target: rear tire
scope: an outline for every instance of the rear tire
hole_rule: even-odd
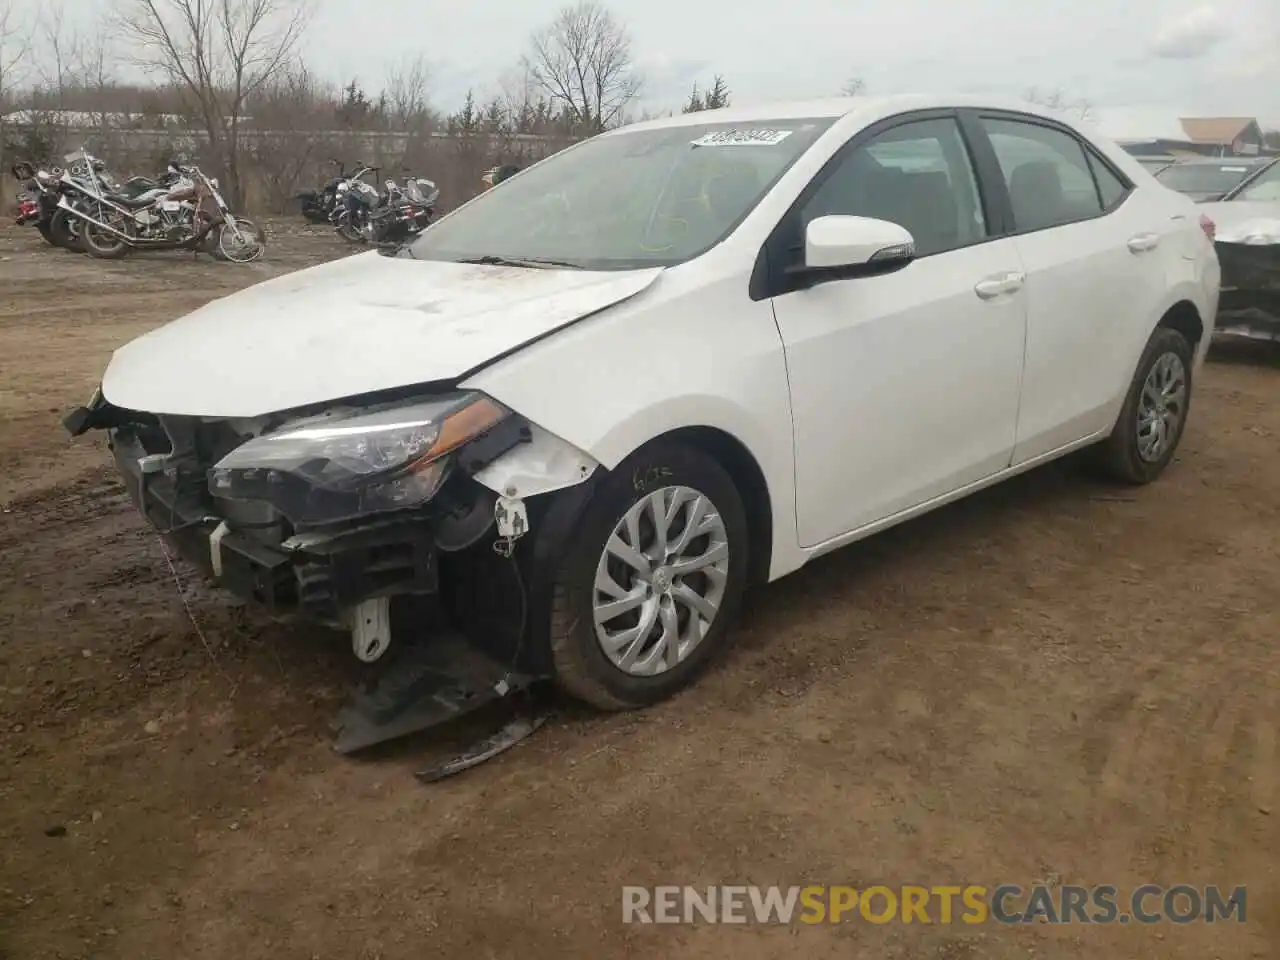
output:
[[[101,259],[120,259],[127,255],[132,249],[127,241],[90,223],[86,222],[82,225],[81,236],[85,249],[91,256]],[[104,221],[119,230],[132,234],[132,222],[122,215],[106,210],[98,210],[100,216],[106,215]]]
[[[726,470],[707,454],[684,444],[660,443],[634,454],[612,471],[592,497],[558,572],[554,589],[550,637],[551,654],[557,681],[566,692],[602,710],[626,710],[660,702],[692,684],[727,644],[747,579],[749,554],[748,529],[742,498]],[[677,544],[685,523],[697,522],[711,532],[689,539],[682,554],[669,554],[655,547],[652,514],[640,506],[661,493],[674,518],[666,543]],[[614,654],[609,654],[597,628],[597,611],[619,592],[599,589],[601,569],[611,583],[630,592],[629,608],[603,620],[604,632],[618,639],[648,616],[649,627],[634,644],[610,640]],[[641,511],[634,533],[653,562],[648,580],[628,575],[634,569],[619,563],[616,550],[606,557],[606,546],[614,537],[631,538],[626,519]],[[688,638],[694,638],[683,655],[663,655],[664,669],[644,675],[640,667],[670,629],[682,648]],[[728,555],[695,571],[682,569],[690,558],[716,556],[722,548]],[[696,607],[684,601],[692,590],[705,610],[716,608],[709,621],[697,618]],[[626,649],[633,655],[629,668],[614,662]],[[676,495],[701,495],[702,505],[691,499],[671,500]]]
[[[1161,327],[1154,331],[1142,355],[1125,401],[1111,435],[1096,448],[1097,464],[1113,479],[1133,485],[1144,485],[1157,479],[1173,459],[1184,431],[1191,405],[1193,349],[1183,334],[1171,328]]]

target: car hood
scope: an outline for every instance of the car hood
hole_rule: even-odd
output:
[[[101,383],[104,397],[115,406],[146,412],[217,417],[249,417],[377,391],[458,378],[540,337],[642,292],[663,269],[603,272],[463,264],[384,256],[372,251],[278,277],[210,303],[119,348],[113,356]]]
[[[1206,215],[1214,222],[1218,239],[1224,242],[1238,242],[1235,237],[1256,233],[1256,228],[1259,223],[1280,223],[1280,201],[1225,201],[1199,205],[1199,210]]]

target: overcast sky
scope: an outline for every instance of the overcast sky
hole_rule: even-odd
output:
[[[850,75],[864,78],[868,93],[917,91],[1022,94],[1028,87],[1059,88],[1106,111],[1124,109],[1127,116],[1246,115],[1280,128],[1280,0],[1224,0],[1210,4],[1170,0],[719,0],[699,6],[686,0],[618,0],[608,5],[632,33],[635,59],[645,79],[644,106],[659,109],[677,106],[695,80],[705,84],[715,72],[723,73],[738,103],[836,94]],[[469,87],[492,91],[498,76],[518,61],[531,31],[553,17],[561,0],[464,0],[451,4],[406,0],[319,0],[301,52],[313,70],[337,82],[356,77],[371,94],[381,85],[389,61],[424,52],[435,65],[434,99],[436,107],[455,108]],[[112,0],[60,0],[69,22],[93,27]],[[36,7],[36,0],[15,0],[17,8]],[[1159,132],[1133,129],[1134,136]]]

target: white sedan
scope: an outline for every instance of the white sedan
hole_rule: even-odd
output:
[[[391,645],[405,600],[432,595],[489,655],[609,710],[652,704],[689,684],[725,647],[744,588],[793,573],[811,559],[1067,453],[1090,445],[1118,479],[1151,482],[1169,465],[1187,423],[1195,377],[1211,338],[1220,286],[1210,224],[1189,200],[1163,188],[1126,152],[1028,104],[945,97],[898,96],[735,108],[635,124],[582,142],[526,169],[442,218],[396,255],[369,252],[277,278],[212,303],[119,349],[91,403],[66,418],[72,433],[104,428],[137,505],[193,560],[228,588],[277,610],[347,627],[358,656],[372,661]]]

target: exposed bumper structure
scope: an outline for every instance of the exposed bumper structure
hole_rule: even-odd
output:
[[[1280,341],[1280,220],[1250,221],[1221,235],[1215,244],[1222,270],[1222,283],[1216,332],[1222,336],[1261,340]]]
[[[374,521],[310,537],[283,537],[279,518],[237,518],[210,512],[202,477],[162,471],[146,472],[149,456],[136,434],[127,426],[112,429],[110,443],[115,461],[135,506],[185,559],[232,593],[259,604],[274,614],[297,614],[314,621],[339,626],[346,625],[343,611],[371,597],[413,593],[435,593],[438,555],[428,518]]]
[[[351,631],[354,653],[364,662],[380,659],[390,646],[393,629],[403,636],[371,685],[357,691],[334,724],[337,751],[347,753],[438,725],[524,690],[550,675],[537,625],[549,622],[550,579],[576,516],[588,498],[598,463],[563,441],[513,415],[458,450],[454,472],[426,505],[297,527],[268,503],[224,498],[213,493],[211,464],[246,442],[229,421],[135,413],[112,406],[98,390],[88,405],[69,413],[63,424],[75,436],[96,428],[106,431],[114,460],[134,505],[180,556],[225,589],[277,616],[296,617]],[[541,724],[537,717],[506,725],[502,734],[471,753],[421,777],[430,780],[460,770],[507,748]],[[533,532],[518,554],[514,542]]]

